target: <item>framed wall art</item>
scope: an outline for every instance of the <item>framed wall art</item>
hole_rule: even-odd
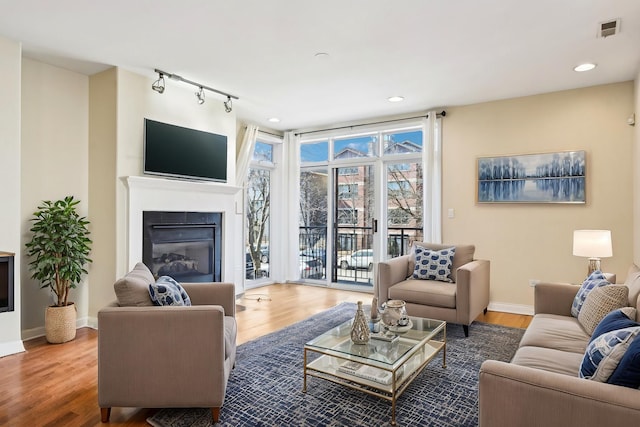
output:
[[[586,151],[567,151],[561,152],[489,157],[478,157],[477,162],[477,203],[559,203],[584,204],[586,191]]]

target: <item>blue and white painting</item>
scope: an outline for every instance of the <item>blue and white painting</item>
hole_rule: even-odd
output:
[[[586,165],[586,151],[570,151],[552,153],[478,158],[477,170],[478,174],[477,199],[479,203],[585,203]]]

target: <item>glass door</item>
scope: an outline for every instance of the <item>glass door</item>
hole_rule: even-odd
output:
[[[346,166],[334,168],[334,208],[333,223],[334,261],[332,265],[332,283],[373,287],[373,263],[378,258],[374,256],[374,234],[377,230],[377,222],[374,215],[376,198],[374,180],[374,168],[373,164]]]
[[[385,165],[386,175],[386,216],[387,256],[391,258],[407,254],[413,242],[423,240],[423,164],[417,160],[408,160],[399,162],[388,163]]]

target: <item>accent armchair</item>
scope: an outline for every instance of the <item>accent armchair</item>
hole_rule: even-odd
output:
[[[490,262],[486,260],[474,260],[475,245],[450,245],[415,242],[414,245],[437,251],[455,246],[456,250],[451,267],[450,282],[432,280],[414,279],[415,255],[406,255],[390,259],[379,263],[375,294],[380,304],[392,298],[405,301],[408,315],[436,319],[462,325],[466,337],[469,333],[469,326],[482,312],[486,313],[489,302],[490,278]]]
[[[232,283],[181,283],[191,300],[192,306],[153,306],[146,301],[142,291],[153,277],[143,264],[138,264],[135,269],[114,285],[120,304],[115,302],[98,312],[98,396],[102,422],[108,422],[112,407],[135,407],[154,408],[177,407],[211,407],[214,422],[218,422],[221,408],[224,402],[227,380],[235,363],[237,327],[235,317],[235,289]],[[134,306],[121,306],[125,299]],[[122,287],[126,287],[128,295],[123,296]],[[137,293],[138,299],[131,298],[132,292]]]

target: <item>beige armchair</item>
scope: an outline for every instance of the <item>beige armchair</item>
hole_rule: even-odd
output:
[[[213,420],[217,423],[224,400],[227,382],[236,357],[235,287],[230,283],[182,283],[191,300],[193,306],[147,306],[142,294],[138,288],[138,306],[122,306],[115,302],[98,312],[98,396],[102,422],[108,422],[112,407],[135,407],[154,408],[177,407],[206,407],[212,409]],[[126,281],[128,287],[145,285],[146,272],[139,266],[118,282]]]
[[[374,292],[380,305],[391,298],[405,301],[408,315],[436,319],[463,325],[465,336],[469,334],[469,326],[482,312],[486,312],[489,302],[490,276],[490,262],[486,260],[474,260],[475,245],[448,245],[417,242],[413,244],[434,250],[438,250],[454,246],[456,250],[452,263],[451,276],[453,283],[412,278],[415,262],[413,255],[405,255],[378,263],[378,274]]]

